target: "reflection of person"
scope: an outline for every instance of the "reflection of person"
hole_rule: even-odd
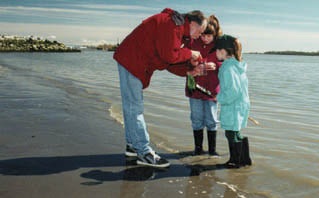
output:
[[[122,104],[126,141],[127,145],[125,154],[128,156],[138,156],[137,163],[142,165],[146,165],[160,167],[165,167],[169,166],[169,162],[155,153],[149,145],[149,136],[144,119],[143,110],[143,89],[148,87],[152,75],[155,70],[163,70],[168,68],[169,64],[187,61],[191,59],[197,59],[201,56],[199,52],[185,48],[181,48],[183,37],[198,38],[206,27],[206,20],[201,11],[194,11],[183,15],[173,10],[167,8],[160,13],[150,17],[144,21],[130,33],[120,45],[114,54],[114,58],[118,63],[120,82],[120,87],[122,99]]]
[[[186,96],[189,97],[190,106],[191,114],[191,120],[192,124],[195,148],[194,151],[194,155],[199,155],[203,153],[203,131],[206,126],[207,131],[208,147],[208,151],[209,155],[214,156],[219,156],[216,150],[216,145],[217,125],[218,121],[217,116],[217,103],[215,98],[204,93],[196,89],[192,90],[188,89],[188,83],[186,83]],[[221,30],[218,19],[212,14],[208,19],[208,24],[204,32],[199,39],[194,40],[194,41],[191,45],[191,49],[200,51],[204,61],[206,62],[206,68],[210,63],[216,70],[207,70],[206,75],[201,75],[194,77],[194,82],[203,87],[210,92],[214,97],[219,92],[219,88],[218,71],[221,64],[217,59],[215,52],[209,53],[214,46],[215,41],[217,37],[221,35]],[[192,76],[188,76],[187,81],[193,80]],[[191,74],[196,75],[196,68]]]
[[[225,129],[225,134],[227,138],[229,147],[230,159],[224,164],[228,168],[239,168],[240,166],[251,165],[251,160],[249,154],[248,138],[241,136],[240,130],[246,127],[250,106],[250,102],[248,92],[248,81],[246,73],[247,65],[242,59],[241,49],[242,50],[241,44],[238,39],[228,35],[223,35],[216,40],[215,46],[217,58],[224,61],[219,71],[218,77],[220,82],[220,91],[217,96],[217,100],[221,105],[220,116],[221,128]]]

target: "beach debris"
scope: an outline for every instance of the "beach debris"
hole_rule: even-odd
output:
[[[259,122],[253,118],[249,116],[248,119],[256,125],[259,125]]]
[[[159,148],[166,150],[171,153],[176,153],[176,154],[180,152],[179,150],[174,149],[167,146],[166,146],[164,142],[159,142],[161,143],[157,143],[156,146]]]
[[[227,187],[234,192],[237,192],[236,186],[231,184],[229,184],[225,182],[217,182],[217,184],[219,184],[223,185]]]
[[[247,198],[243,195],[240,194],[236,195],[240,198]]]
[[[183,191],[177,191],[181,194],[183,194]]]
[[[229,184],[225,182],[215,182],[218,184],[223,185],[230,189],[231,190],[238,195],[237,196],[237,197],[242,198],[246,198],[246,196],[245,196],[241,193],[238,192],[240,191],[236,185]]]

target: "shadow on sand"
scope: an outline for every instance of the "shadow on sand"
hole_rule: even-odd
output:
[[[107,155],[98,155],[76,156],[46,157],[38,157],[22,158],[2,160],[0,162],[0,174],[3,175],[21,176],[44,175],[56,174],[58,173],[75,170],[81,168],[92,168],[96,169],[81,174],[81,177],[95,180],[99,183],[106,181],[126,180],[129,181],[141,181],[157,179],[168,177],[182,177],[199,175],[201,172],[221,169],[221,167],[214,165],[203,165],[197,164],[193,165],[177,164],[173,164],[168,168],[163,169],[141,166],[137,166],[135,158],[126,158],[121,154],[111,154]],[[122,171],[117,172],[97,170],[97,168],[104,168],[107,167],[123,167]],[[168,159],[178,159],[182,157],[182,155],[174,154],[164,154],[162,155]]]

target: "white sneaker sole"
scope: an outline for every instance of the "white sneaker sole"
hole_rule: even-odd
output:
[[[170,166],[170,163],[163,164],[159,165],[151,164],[138,160],[137,159],[137,164],[140,165],[148,166],[152,167],[165,168]]]
[[[137,157],[137,153],[127,152],[125,152],[125,156],[130,157]]]
[[[218,155],[209,155],[209,158],[217,158],[215,159],[222,158]]]

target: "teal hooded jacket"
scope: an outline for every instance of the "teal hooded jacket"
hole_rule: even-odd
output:
[[[229,58],[224,61],[219,71],[218,77],[220,82],[220,91],[217,97],[217,101],[221,104],[220,114],[220,118],[221,128],[226,130],[239,131],[247,126],[247,122],[249,114],[250,102],[248,92],[248,79],[246,74],[247,66],[246,62],[240,62],[233,58]]]

